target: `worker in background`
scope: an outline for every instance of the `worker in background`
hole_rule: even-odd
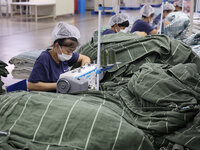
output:
[[[74,51],[78,45],[78,40],[80,37],[80,33],[78,29],[76,27],[63,22],[61,22],[57,24],[52,33],[53,44],[53,48],[51,49],[47,49],[46,51],[42,52],[40,56],[38,58],[35,63],[32,71],[29,77],[27,86],[29,90],[42,91],[56,91],[56,83],[59,78],[60,74],[61,74],[68,71],[69,67],[78,62],[80,62],[82,66],[86,64],[90,63],[90,58],[86,56],[79,54],[75,52]]]
[[[142,7],[142,8],[140,12],[142,16],[142,19],[136,20],[133,25],[131,31],[131,33],[138,31],[141,32],[145,32],[147,35],[152,34],[157,34],[159,29],[158,27],[158,29],[154,29],[150,24],[153,20],[154,16],[154,9],[150,6],[152,5],[146,4]]]
[[[122,33],[129,25],[128,16],[127,16],[124,14],[117,14],[119,15],[115,15],[110,18],[109,23],[110,27],[111,27],[110,29],[106,29],[102,34],[103,35],[110,34],[114,34],[121,31]]]
[[[183,1],[184,0],[180,0],[176,3],[175,4],[175,11],[182,11]]]
[[[175,9],[175,11],[180,11],[178,12],[182,11],[180,12],[185,12],[189,13],[190,11],[190,4],[191,0],[179,0],[179,1],[174,3]],[[184,1],[184,5],[183,3]],[[184,6],[184,10],[183,8]],[[195,8],[195,5],[194,6]]]
[[[166,26],[170,23],[166,20],[165,21],[166,16],[173,12],[174,12],[175,8],[173,4],[167,3],[165,5],[164,3],[163,10],[163,20],[164,26]],[[160,27],[161,14],[159,14],[153,21],[153,27],[156,28]]]

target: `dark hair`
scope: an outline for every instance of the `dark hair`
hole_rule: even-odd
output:
[[[129,25],[129,21],[128,20],[122,23],[118,24],[119,27],[128,27]]]
[[[116,24],[120,27],[128,27],[129,25],[129,21],[128,20],[122,23],[118,24]],[[114,25],[111,27],[114,27],[115,23]]]
[[[154,13],[152,13],[149,17],[153,18],[154,17]],[[147,17],[142,15],[142,18],[149,18]]]
[[[183,8],[177,5],[174,7],[177,8],[181,9]]]
[[[69,39],[75,42],[77,42],[78,45],[78,40],[76,38],[72,37],[68,38],[57,39],[56,41],[54,41],[53,45],[54,47],[57,42],[60,46],[63,46],[66,39]]]
[[[169,13],[173,11],[171,10],[165,10],[162,12],[166,12]]]

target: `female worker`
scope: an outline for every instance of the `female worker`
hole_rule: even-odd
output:
[[[106,30],[101,34],[103,35],[110,34],[114,34],[121,31],[124,31],[129,25],[128,17],[126,15],[122,14],[117,14],[119,15],[115,15],[110,18],[109,23],[109,24],[111,28]]]
[[[140,12],[142,16],[142,19],[140,19],[136,21],[135,22],[132,27],[131,32],[132,33],[137,31],[144,32],[148,35],[151,34],[157,34],[159,29],[155,29],[149,24],[153,21],[154,13],[154,9],[148,4],[147,4],[143,6]]]
[[[42,52],[40,56],[38,58],[35,63],[32,71],[29,77],[27,86],[29,90],[42,91],[55,91],[56,89],[56,83],[59,78],[60,74],[61,74],[68,71],[69,66],[71,66],[76,63],[79,62],[83,65],[90,63],[90,58],[86,56],[79,54],[75,52],[74,51],[78,45],[78,40],[80,37],[80,33],[78,29],[76,27],[63,22],[61,22],[57,24],[52,33],[53,44],[53,48],[51,49],[47,49],[46,51]]]
[[[182,11],[183,4],[183,0],[179,0],[179,1],[175,3],[175,10],[176,12],[181,11]]]
[[[175,8],[173,4],[167,3],[165,5],[164,3],[163,10],[163,19],[164,27],[165,27],[170,23],[166,20],[165,19],[167,16],[168,15],[173,12],[174,12]],[[153,27],[158,28],[156,27],[160,27],[161,14],[159,14],[153,21]]]

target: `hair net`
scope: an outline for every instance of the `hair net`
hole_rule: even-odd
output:
[[[174,5],[169,3],[166,3],[163,8],[163,11],[168,10],[174,11],[175,9]]]
[[[154,13],[154,9],[150,6],[152,5],[146,4],[145,4],[140,11],[140,12],[142,15],[143,16],[148,17],[152,14]]]
[[[115,15],[110,18],[109,23],[109,24],[111,27],[116,24],[120,24],[126,21],[128,21],[128,16],[127,16],[124,14],[117,14],[119,15]]]
[[[58,39],[68,38],[73,37],[77,39],[77,41],[80,37],[80,32],[76,27],[71,25],[64,22],[59,22],[55,27],[52,33],[52,40],[53,42],[57,40]]]
[[[179,0],[176,5],[176,6],[181,7],[182,7],[183,3],[183,1],[181,0]]]

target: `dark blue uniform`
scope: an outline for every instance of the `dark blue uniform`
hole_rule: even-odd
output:
[[[154,30],[154,28],[149,25],[150,24],[144,21],[139,19],[140,20],[135,21],[135,22],[132,27],[131,32],[132,33],[136,31],[144,32],[148,34],[148,36],[150,32]]]
[[[111,34],[115,34],[115,32],[114,31],[110,29],[106,29],[102,34],[103,35]]]
[[[32,71],[29,77],[28,81],[34,83],[40,82],[51,83],[56,83],[59,78],[60,74],[61,74],[68,71],[69,66],[71,66],[78,61],[79,55],[78,53],[73,53],[72,58],[68,61],[61,62],[61,60],[59,64],[58,64],[54,61],[51,55],[48,51],[49,51],[49,49],[45,51],[41,53],[41,54],[37,59],[35,63]]]
[[[155,18],[154,18],[153,22],[153,26],[155,26],[159,25],[159,24],[161,20],[161,14],[160,14]]]

